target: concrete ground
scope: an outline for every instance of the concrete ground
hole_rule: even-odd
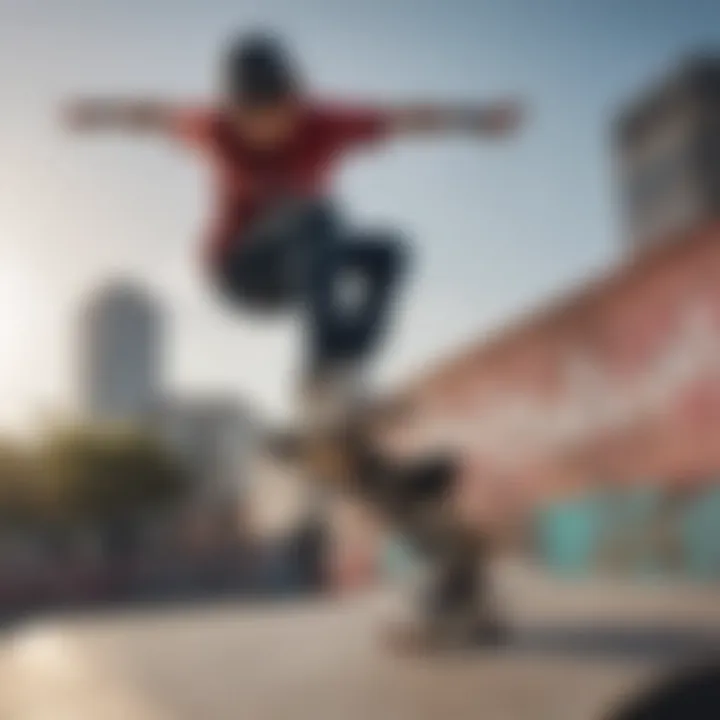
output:
[[[350,720],[416,720],[450,718],[461,720],[577,720],[602,718],[618,700],[663,669],[720,648],[720,589],[670,586],[622,586],[608,582],[560,583],[519,568],[505,567],[498,578],[500,601],[514,620],[513,640],[505,649],[449,658],[402,658],[387,652],[379,637],[382,626],[398,614],[400,606],[395,593],[384,590],[346,599],[270,605],[224,604],[39,619],[5,630],[0,647],[0,720]]]

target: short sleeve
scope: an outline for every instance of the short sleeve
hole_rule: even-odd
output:
[[[191,149],[205,151],[211,146],[216,122],[216,113],[206,108],[196,108],[186,107],[173,110],[169,122],[171,137]]]

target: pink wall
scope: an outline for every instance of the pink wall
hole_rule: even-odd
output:
[[[483,505],[526,500],[594,482],[624,482],[640,480],[694,482],[720,472],[720,225],[715,225],[639,257],[507,330],[457,356],[411,387],[412,420],[394,429],[397,441],[417,449],[436,445],[459,450],[466,464],[465,492],[477,503],[470,512],[480,512]]]

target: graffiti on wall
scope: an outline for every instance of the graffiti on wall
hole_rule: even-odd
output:
[[[545,477],[567,474],[581,480],[601,477],[677,477],[711,473],[720,470],[720,296],[720,229],[674,252],[664,261],[617,272],[617,277],[586,298],[570,300],[568,308],[561,308],[556,320],[531,326],[493,355],[480,352],[476,361],[466,363],[439,388],[422,388],[412,420],[400,429],[401,441],[419,448],[440,447],[460,452],[488,474]]]

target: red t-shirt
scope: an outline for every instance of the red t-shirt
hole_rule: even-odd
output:
[[[234,131],[219,109],[190,108],[177,111],[173,125],[173,134],[186,144],[198,150],[211,163],[215,184],[215,218],[204,247],[209,260],[214,263],[231,247],[242,240],[242,235],[249,223],[278,197],[318,197],[326,192],[336,163],[350,150],[383,138],[389,129],[387,115],[379,110],[320,105],[306,107],[294,136],[280,147],[269,151],[259,151],[248,146]]]

